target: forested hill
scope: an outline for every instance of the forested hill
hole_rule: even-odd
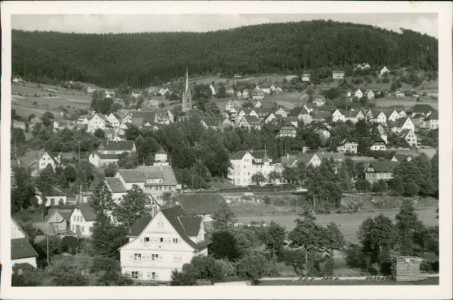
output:
[[[401,34],[366,25],[362,25],[329,21],[310,21],[304,22],[257,25],[206,33],[191,33],[187,32],[171,33],[97,34],[74,34],[51,32],[28,32],[13,30],[12,41],[13,73],[28,78],[54,78],[60,80],[67,80],[91,82],[105,87],[112,87],[124,83],[137,87],[147,86],[183,75],[187,66],[192,74],[218,74],[231,75],[235,73],[264,73],[289,72],[298,73],[305,69],[314,69],[322,67],[349,67],[354,63],[367,62],[372,65],[403,66],[412,66],[417,69],[430,70],[437,70],[437,39],[405,29]]]

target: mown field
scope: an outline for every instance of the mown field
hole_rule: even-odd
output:
[[[34,114],[39,117],[45,112],[49,111],[53,112],[60,107],[70,110],[73,109],[85,109],[89,108],[91,101],[91,95],[81,91],[69,90],[61,88],[56,89],[55,86],[41,85],[26,82],[26,85],[12,83],[12,109],[16,109],[16,113],[25,117],[31,114]]]
[[[345,238],[346,242],[353,243],[358,243],[357,235],[359,227],[365,219],[370,217],[373,218],[381,214],[382,214],[394,220],[399,210],[397,208],[392,210],[381,210],[352,213],[343,213],[339,214],[337,213],[316,215],[316,222],[321,225],[327,225],[331,222],[338,224]],[[296,214],[289,214],[287,215],[255,216],[242,216],[238,217],[238,222],[247,224],[247,223],[264,221],[268,224],[273,221],[285,227],[288,232],[295,228],[295,220],[300,216]],[[419,219],[427,226],[433,226],[438,224],[438,219],[435,218],[437,214],[436,211],[437,207],[424,207],[416,211]]]
[[[258,285],[264,286],[287,285],[298,285],[296,286],[304,285],[335,285],[393,285],[391,286],[399,285],[439,285],[439,278],[434,277],[419,281],[399,282],[391,280],[336,280],[332,281],[332,280],[300,281],[293,281],[289,280],[283,281],[284,280],[266,281],[259,281]]]

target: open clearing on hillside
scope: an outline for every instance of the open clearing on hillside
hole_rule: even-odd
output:
[[[316,222],[321,225],[327,225],[331,222],[338,224],[345,238],[346,242],[353,243],[358,243],[357,233],[360,226],[364,220],[370,217],[373,218],[381,214],[382,214],[394,220],[399,210],[382,210],[370,212],[345,213],[339,214],[335,213],[323,215],[316,215]],[[268,224],[273,221],[285,227],[288,232],[295,228],[295,219],[300,216],[294,214],[293,215],[275,216],[250,216],[238,217],[238,222],[246,224],[253,222],[257,222],[264,221]],[[438,224],[438,220],[435,218],[437,214],[436,211],[437,207],[429,207],[416,210],[419,219],[427,226],[433,226]]]

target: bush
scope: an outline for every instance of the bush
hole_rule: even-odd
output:
[[[346,263],[349,267],[354,268],[359,268],[363,269],[366,265],[366,260],[361,250],[360,246],[355,244],[351,244],[346,250],[346,258],[345,256]]]
[[[103,274],[97,281],[97,285],[104,286],[126,286],[131,285],[133,284],[133,280],[127,277],[122,275],[115,271],[111,270],[110,270]]]
[[[245,257],[238,261],[237,266],[237,272],[238,276],[255,281],[265,275],[269,273],[269,268],[267,260],[264,256],[260,254],[250,255]]]
[[[73,266],[66,264],[61,264],[55,267],[51,274],[53,277],[52,281],[55,285],[60,286],[83,286],[88,285],[88,279],[80,274],[79,274],[77,269]]]
[[[95,273],[97,274],[103,271],[108,272],[106,273],[111,272],[120,271],[120,266],[117,260],[111,258],[99,256],[96,256],[93,261],[93,264],[90,269],[90,273]]]

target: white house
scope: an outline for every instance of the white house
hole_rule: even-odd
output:
[[[332,115],[332,121],[335,122],[339,122],[337,121],[344,122],[345,120],[345,115],[342,113],[340,109],[336,109]]]
[[[94,212],[89,203],[82,203],[77,205],[73,210],[70,217],[70,229],[74,232],[79,236],[84,237],[91,237],[93,230],[96,216]]]
[[[314,96],[313,104],[314,103],[318,107],[324,106],[326,101],[325,97],[322,95],[318,95]]]
[[[371,90],[370,90],[366,92],[367,98],[369,100],[374,99],[375,97],[375,93]]]
[[[390,72],[389,69],[385,66],[380,70],[379,74],[382,76],[383,76],[387,74]]]
[[[412,147],[416,147],[418,139],[414,131],[409,129],[405,129],[401,131],[402,132],[398,135],[402,138]]]
[[[404,118],[401,118],[397,120],[395,124],[391,129],[391,131],[398,134],[402,132],[402,131],[406,129],[410,130],[415,131],[415,126],[411,119],[408,117]]]
[[[354,96],[360,99],[363,97],[363,93],[359,88],[354,94]]]
[[[201,216],[189,216],[180,206],[163,209],[154,216],[146,215],[137,221],[130,229],[128,233],[129,242],[120,248],[120,261],[122,274],[136,280],[167,282],[171,281],[172,271],[176,270],[181,272],[184,264],[190,263],[193,257],[197,255],[207,255],[208,251],[207,247],[210,243],[210,239],[205,239],[205,227]]]
[[[54,157],[48,154],[48,152],[44,152],[38,161],[38,170],[40,171],[44,169],[49,165],[51,165],[53,170],[55,171],[56,168],[61,166],[61,156]]]
[[[231,164],[228,170],[228,176],[231,181],[234,185],[245,186],[249,185],[254,184],[251,179],[254,174],[262,173],[266,179],[271,171],[276,171],[275,165],[272,161],[272,159],[267,156],[266,150],[241,150],[234,154],[230,158],[230,162]]]
[[[90,154],[89,158],[89,162],[96,167],[100,167],[105,166],[111,163],[117,163],[122,153],[132,153],[136,151],[136,147],[134,141],[108,141],[101,144],[96,151]]]
[[[302,82],[309,82],[310,80],[310,73],[306,73],[308,72],[304,73],[303,73],[301,77]]]
[[[87,125],[87,132],[89,133],[93,133],[98,129],[105,130],[106,128],[107,123],[105,117],[100,115],[100,114],[95,113],[94,115],[89,121]]]
[[[358,145],[358,144],[357,140],[348,138],[344,139],[337,145],[337,150],[338,152],[349,153],[357,153]]]

